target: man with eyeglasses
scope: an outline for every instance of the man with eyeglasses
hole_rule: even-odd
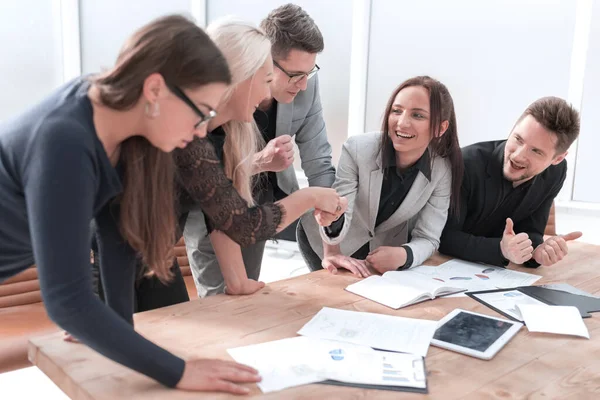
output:
[[[316,57],[324,48],[323,38],[319,29],[312,18],[301,7],[291,4],[287,4],[272,11],[261,23],[261,27],[272,42],[272,52],[274,67],[274,76],[271,85],[271,98],[262,102],[255,114],[255,119],[267,144],[265,148],[255,156],[256,172],[266,172],[275,202],[298,189],[298,184],[293,166],[294,156],[292,137],[298,146],[303,169],[311,186],[331,187],[335,179],[335,170],[331,163],[331,147],[328,141],[320,100],[318,74],[319,67],[316,63]]]
[[[271,41],[274,66],[274,76],[271,85],[271,98],[264,100],[253,115],[266,143],[265,148],[254,156],[255,174],[262,179],[257,186],[260,191],[256,196],[259,203],[280,200],[300,188],[293,164],[294,158],[293,140],[297,144],[303,170],[310,186],[331,187],[335,179],[335,171],[331,161],[331,147],[328,141],[319,92],[317,54],[323,51],[324,46],[322,34],[312,18],[301,7],[291,4],[287,4],[272,10],[260,25]],[[197,229],[204,219],[191,213],[186,223],[185,238],[190,264],[199,292],[202,296],[224,293],[224,281],[213,249],[203,244],[207,240],[203,229]],[[265,241],[241,249],[249,279],[258,280],[265,246]],[[294,241],[296,224],[292,224],[276,237]]]

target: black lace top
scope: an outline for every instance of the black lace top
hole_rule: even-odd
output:
[[[209,230],[215,229],[223,232],[242,247],[273,237],[285,214],[285,209],[280,204],[268,203],[253,207],[249,207],[246,201],[241,197],[225,174],[220,161],[211,143],[206,139],[197,138],[184,149],[174,151],[174,157],[178,172],[178,181],[180,196],[180,209],[185,212],[195,205],[200,205],[210,224]]]

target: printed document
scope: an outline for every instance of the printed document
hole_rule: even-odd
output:
[[[559,306],[543,305],[523,304],[515,306],[522,316],[529,331],[534,332],[540,332],[579,336],[589,339],[589,332],[584,322],[578,309],[573,306]]]
[[[502,288],[510,288],[522,286],[529,286],[541,278],[541,276],[483,264],[474,263],[457,259],[453,259],[438,266],[418,266],[410,269],[410,271],[422,274],[440,282],[462,287],[468,291],[478,291]],[[450,297],[465,296],[464,292],[458,294],[450,295]]]
[[[350,311],[324,307],[306,324],[299,330],[298,334],[313,338],[342,341],[359,345],[372,347],[376,349],[416,354],[420,356],[426,356],[430,342],[437,328],[437,321],[423,320],[363,312]]]
[[[321,382],[327,380],[335,380],[344,383],[426,388],[426,381],[423,357],[410,354],[377,351],[365,346],[360,346],[347,343],[303,337],[296,337],[231,349],[227,350],[235,361],[251,366],[258,370],[263,380],[256,385],[265,393],[305,384]]]

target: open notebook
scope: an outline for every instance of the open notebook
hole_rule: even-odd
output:
[[[424,275],[419,273],[408,271],[389,271],[380,276],[371,276],[348,286],[346,290],[394,309],[400,308],[423,301],[435,298],[439,296],[461,292],[466,289],[456,286],[451,286],[446,283]]]

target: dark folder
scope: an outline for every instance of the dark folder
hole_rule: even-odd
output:
[[[386,390],[391,391],[414,392],[412,393],[428,394],[428,389],[426,388],[422,389],[420,388],[397,386],[381,385],[358,384],[341,382],[339,381],[328,380],[318,383],[331,385],[352,387],[365,389]]]
[[[412,393],[428,394],[427,378],[427,374],[425,364],[425,359],[421,358],[423,365],[423,369],[425,372],[425,388],[420,388],[405,386],[379,385],[371,384],[367,384],[349,383],[332,380],[327,380],[318,383],[324,384],[331,385],[352,387],[366,389],[384,390],[391,391],[414,392]],[[413,363],[414,366],[414,360]]]
[[[515,318],[474,295],[485,293],[500,292],[516,290],[530,297],[549,305],[568,306],[574,306],[578,309],[582,318],[587,318],[591,317],[590,313],[600,311],[600,299],[587,296],[579,295],[574,294],[559,290],[545,288],[540,286],[522,286],[524,287],[509,288],[470,292],[465,293],[470,297],[512,320],[516,320]]]
[[[582,317],[591,317],[590,313],[600,311],[600,299],[593,298],[588,296],[578,295],[558,290],[545,288],[537,286],[526,286],[517,288],[521,292],[539,300],[549,305],[574,306],[578,308]]]

